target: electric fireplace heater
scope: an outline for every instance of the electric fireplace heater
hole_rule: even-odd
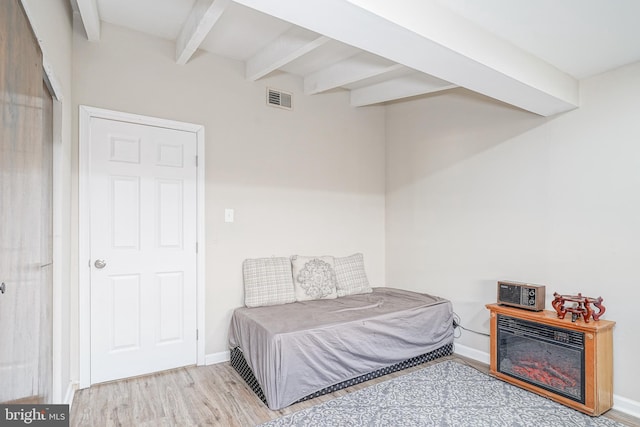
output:
[[[585,337],[583,332],[536,323],[504,315],[498,314],[497,321],[497,371],[503,374],[520,380],[580,403],[585,404],[585,348],[584,343]]]
[[[607,320],[594,320],[587,322],[583,319],[559,318],[556,311],[534,311],[497,304],[487,304],[490,314],[490,374],[502,380],[590,415],[601,415],[613,406],[613,330],[615,322]]]

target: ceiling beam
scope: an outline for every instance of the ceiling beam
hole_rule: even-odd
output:
[[[352,106],[357,107],[369,105],[415,96],[447,90],[458,86],[442,82],[435,84],[427,79],[423,79],[423,75],[417,74],[413,75],[399,78],[386,81],[373,85],[351,90],[350,97],[350,102]]]
[[[304,92],[307,94],[315,94],[355,83],[366,79],[396,71],[405,68],[404,66],[390,62],[366,53],[362,53],[346,60],[337,63],[308,75],[304,79]]]
[[[97,0],[77,0],[77,4],[86,34],[89,41],[100,41],[101,24],[99,12],[97,4]]]
[[[230,1],[228,0],[198,0],[194,5],[176,41],[176,60],[177,64],[182,65],[186,64],[202,43],[215,24],[222,15]]]
[[[576,108],[579,99],[577,80],[538,58],[491,34],[452,12],[436,0],[398,0],[391,2],[382,0],[245,0],[233,0],[238,3],[363,50],[457,85],[543,116],[549,116]]]
[[[330,41],[328,37],[320,36],[302,28],[297,27],[293,27],[283,34],[256,54],[246,62],[246,79],[255,81],[263,77],[281,67],[295,60]]]

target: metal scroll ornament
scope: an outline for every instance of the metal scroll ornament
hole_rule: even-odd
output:
[[[564,319],[567,313],[571,313],[574,322],[580,317],[582,317],[585,323],[589,323],[590,318],[597,322],[607,309],[602,304],[602,297],[595,298],[584,296],[580,293],[576,295],[562,295],[554,292],[554,299],[551,304],[556,311],[559,319]],[[596,311],[591,307],[592,305],[598,310]]]

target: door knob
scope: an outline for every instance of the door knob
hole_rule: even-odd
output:
[[[3,281],[0,285],[0,294],[4,294],[6,290],[6,286],[4,282]]]
[[[105,268],[107,264],[106,264],[105,260],[99,259],[98,259],[94,262],[94,266],[99,269]]]

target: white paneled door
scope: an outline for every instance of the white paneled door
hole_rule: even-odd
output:
[[[90,123],[90,182],[91,354],[90,367],[92,384],[194,364],[197,357],[196,324],[196,165],[197,141],[195,133],[93,117]]]

